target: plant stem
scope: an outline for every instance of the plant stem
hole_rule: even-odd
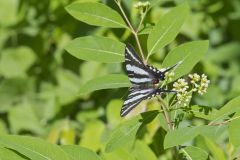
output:
[[[228,123],[236,119],[239,119],[240,117],[240,116],[236,116],[238,117],[234,117],[228,120],[222,122],[218,122],[214,123],[213,121],[208,124],[208,125],[213,126],[223,125]]]
[[[162,99],[161,97],[158,97],[159,102],[161,103],[161,107],[163,111],[165,119],[167,123],[169,130],[169,131],[173,130],[173,127],[172,122],[168,113],[167,108],[165,103]]]
[[[127,17],[121,5],[121,2],[116,0],[115,1],[119,8],[123,16],[129,27],[129,28],[133,34],[136,40],[138,48],[139,48],[140,53],[143,60],[144,64],[146,64],[146,62],[143,52],[139,39],[137,32],[136,30],[135,32],[135,30]]]

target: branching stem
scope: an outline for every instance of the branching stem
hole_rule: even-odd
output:
[[[129,28],[133,34],[136,40],[137,44],[138,47],[142,58],[144,63],[146,64],[146,61],[144,55],[139,39],[138,34],[138,30],[136,31],[133,27],[126,15],[121,5],[121,2],[117,0],[115,0],[115,1],[119,8],[125,20],[126,21]],[[141,21],[143,21],[142,19]]]

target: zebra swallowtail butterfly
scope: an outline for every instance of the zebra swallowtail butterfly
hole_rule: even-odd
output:
[[[175,92],[170,90],[165,90],[161,88],[155,86],[155,84],[158,84],[160,80],[161,81],[165,79],[165,73],[169,71],[181,63],[178,63],[171,67],[167,68],[160,69],[160,70],[152,66],[146,65],[144,64],[135,51],[131,45],[127,44],[125,50],[125,66],[130,82],[134,85],[130,88],[130,92],[123,104],[120,115],[122,116],[122,117],[126,115],[142,101],[142,100],[149,99],[164,92]]]

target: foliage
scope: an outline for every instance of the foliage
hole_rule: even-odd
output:
[[[7,159],[22,160],[26,159],[41,160],[50,159],[63,160],[116,160],[120,159],[133,160],[149,160],[184,159],[195,160],[214,159],[218,160],[239,159],[240,155],[240,141],[239,137],[240,121],[240,73],[239,67],[240,61],[239,51],[240,47],[240,4],[238,0],[202,0],[194,1],[164,0],[151,0],[147,3],[140,3],[134,0],[82,0],[78,1],[68,0],[49,1],[3,0],[0,4],[0,94],[0,159]],[[191,73],[205,73],[211,80],[207,93],[203,95],[192,94],[192,99],[187,106],[180,106],[172,101],[176,96],[169,94],[159,102],[157,98],[142,102],[136,109],[124,118],[120,117],[120,110],[123,103],[122,97],[126,95],[130,84],[123,68],[125,43],[131,43],[139,52],[144,61],[159,68],[171,66],[177,62],[182,61],[181,65],[175,69],[175,75],[167,86],[172,86],[174,81]],[[166,104],[166,110],[160,108]],[[166,112],[170,119],[166,119]]]

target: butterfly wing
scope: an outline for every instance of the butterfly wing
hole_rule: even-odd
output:
[[[130,92],[123,104],[120,115],[122,116],[122,117],[126,115],[139,104],[142,100],[149,99],[157,95],[159,95],[163,92],[161,88],[145,88],[143,89],[131,87]]]
[[[125,50],[125,66],[129,79],[131,83],[137,85],[148,84],[152,83],[153,79],[157,79],[151,70],[144,64],[135,51],[131,45],[127,44]]]

